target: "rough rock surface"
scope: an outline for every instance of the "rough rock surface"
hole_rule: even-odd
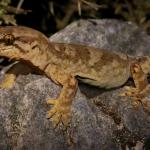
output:
[[[72,119],[70,128],[66,130],[55,129],[53,128],[50,120],[47,120],[45,116],[50,107],[45,105],[46,99],[55,97],[60,93],[61,88],[45,77],[38,75],[20,75],[12,89],[6,90],[0,89],[0,149],[5,150],[13,149],[30,150],[56,150],[61,149],[65,150],[69,149],[82,150],[110,150],[121,150],[133,148],[137,150],[143,149],[144,145],[146,150],[150,149],[150,97],[143,98],[143,103],[134,104],[133,100],[128,97],[121,97],[117,94],[122,91],[123,87],[110,90],[106,90],[93,87],[82,84],[80,84],[75,98],[72,105]],[[148,55],[150,52],[150,43],[149,45],[150,37],[144,31],[138,28],[135,24],[113,20],[81,20],[71,24],[63,30],[50,37],[50,41],[84,44],[111,50],[115,50],[136,56],[143,55]],[[133,85],[132,80],[127,83]]]

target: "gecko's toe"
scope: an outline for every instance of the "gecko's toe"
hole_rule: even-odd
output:
[[[54,108],[51,109],[53,110],[48,111],[47,115],[47,119],[51,119],[52,123],[54,127],[55,128],[56,128],[61,124],[65,126],[65,127],[69,124],[70,116],[67,112],[67,114],[62,113],[64,112],[60,110],[61,111],[58,111]]]
[[[56,128],[60,125],[61,121],[61,114],[57,114],[57,113],[52,117],[51,121],[52,119],[52,123],[54,127],[55,128]]]
[[[57,100],[55,99],[50,99],[45,102],[50,105],[55,105],[57,102]]]
[[[63,126],[67,126],[69,123],[71,116],[71,106],[69,105],[65,106],[67,105],[62,105],[59,100],[55,100],[51,99],[53,100],[48,100],[47,103],[50,104],[54,105],[51,110],[49,110],[47,114],[47,118],[52,120],[52,125],[53,123],[54,127],[59,125],[60,124],[65,125]]]
[[[137,95],[138,92],[139,94],[139,92],[136,88],[128,86],[125,86],[123,92],[120,93],[119,96],[132,96],[130,97],[134,96],[133,97]]]
[[[0,88],[5,89],[9,89],[13,87],[16,77],[16,75],[12,74],[7,74],[4,76],[4,80],[3,80],[1,84],[0,82]]]
[[[6,83],[2,83],[1,85],[0,83],[0,88],[3,89],[8,89],[12,88],[12,85]]]
[[[67,127],[69,125],[71,118],[71,114],[69,113],[65,115],[64,115],[62,119],[63,121],[62,122],[65,127]]]
[[[57,112],[57,110],[53,109],[52,109],[48,111],[46,117],[47,119],[51,119]]]

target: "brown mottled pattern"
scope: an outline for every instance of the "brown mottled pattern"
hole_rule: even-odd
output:
[[[83,62],[81,63],[88,63],[88,61],[90,58],[90,54],[87,47],[85,46],[72,44],[58,43],[50,43],[50,52],[58,58],[56,59],[61,59],[62,61],[64,60],[68,60],[75,64],[80,60]],[[56,50],[56,46],[59,50],[60,48],[60,51]]]
[[[6,44],[0,44],[0,48],[3,47],[6,51],[5,55],[12,58],[12,52],[14,57],[23,59],[27,61],[30,61],[33,65],[38,67],[42,70],[48,66],[57,66],[58,69],[65,73],[70,74],[74,76],[80,76],[84,78],[83,82],[86,82],[93,85],[105,87],[115,87],[123,84],[128,78],[130,73],[129,68],[129,64],[126,55],[122,54],[117,54],[96,48],[91,47],[87,46],[74,44],[56,43],[49,43],[48,39],[44,35],[37,31],[29,28],[21,27],[7,27],[3,28],[0,28],[0,33],[8,34],[12,34],[15,38],[14,44],[9,52]],[[2,51],[0,54],[2,57]],[[114,78],[112,82],[112,77]]]
[[[126,67],[124,66],[128,65],[127,60],[127,58],[125,59],[120,58],[120,56],[114,53],[113,53],[103,50],[96,48],[91,47],[82,45],[69,44],[59,43],[50,43],[50,50],[57,59],[61,59],[63,61],[61,62],[68,60],[72,62],[74,64],[78,64],[79,61],[81,61],[83,65],[84,64],[88,66],[89,66],[89,62],[92,58],[94,62],[96,56],[97,58],[98,56],[98,60],[92,65],[90,65],[90,67],[94,67],[98,72],[100,70],[102,66],[111,64],[113,60],[117,61],[122,67]],[[91,58],[91,54],[93,54],[93,57]],[[59,51],[55,49],[60,49],[60,51]],[[94,58],[94,53],[95,55],[95,57]]]
[[[139,91],[141,91],[146,88],[147,84],[148,86],[148,81],[146,75],[145,75],[139,62],[137,61],[138,62],[134,62],[131,66],[131,71],[132,75],[135,85]]]
[[[128,57],[124,54],[117,54],[96,48],[91,47],[87,46],[73,44],[55,43],[50,43],[50,52],[52,52],[52,57],[53,55],[52,62],[59,66],[61,70],[63,68],[64,68],[63,72],[69,72],[67,73],[73,74],[77,76],[81,76],[83,82],[85,82],[93,85],[105,87],[109,88],[119,86],[126,82],[130,75],[130,65],[128,61]],[[113,77],[113,82],[112,80]]]
[[[113,61],[114,62],[115,61],[116,62],[116,66],[125,67],[128,65],[127,59],[125,60],[120,58],[118,54],[117,56],[117,54],[105,51],[103,51],[103,53],[100,59],[99,58],[99,62],[98,60],[94,65],[94,68],[99,71],[103,65],[104,66],[111,65]]]
[[[150,74],[150,57],[148,56],[144,56],[137,59],[137,60],[140,64],[144,73],[146,74]]]

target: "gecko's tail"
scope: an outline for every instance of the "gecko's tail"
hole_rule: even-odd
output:
[[[142,69],[145,74],[150,74],[150,56],[144,56],[137,58],[138,63],[140,63]]]

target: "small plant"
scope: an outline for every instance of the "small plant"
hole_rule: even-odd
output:
[[[1,0],[0,3],[0,25],[3,24],[7,24],[5,25],[10,24],[16,25],[15,13],[13,11],[12,13],[12,8],[13,7],[9,6],[11,2],[11,0]]]

